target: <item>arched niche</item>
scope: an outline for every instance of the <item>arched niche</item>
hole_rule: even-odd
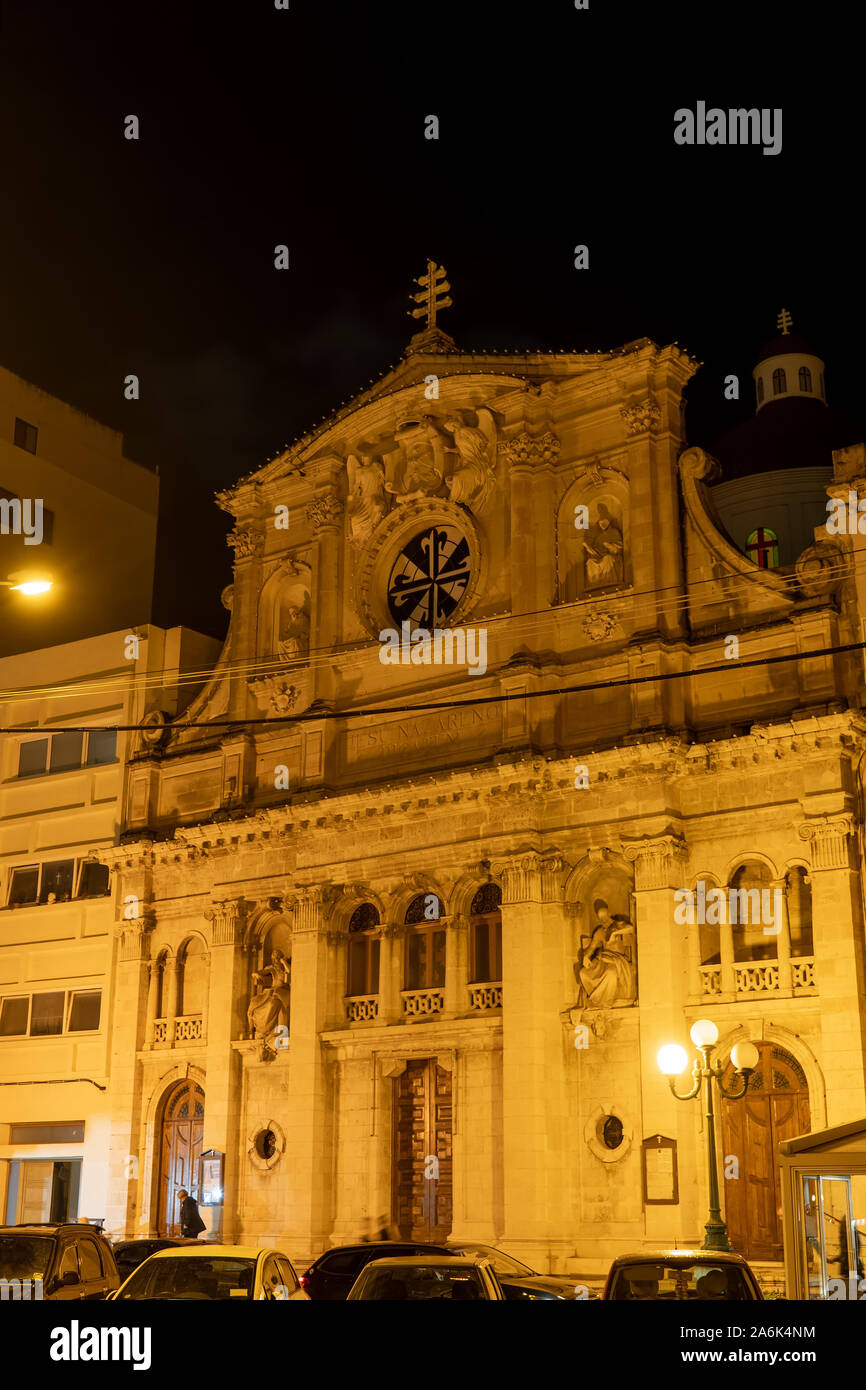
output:
[[[306,663],[309,657],[311,604],[311,572],[308,565],[288,558],[280,564],[263,584],[260,595],[258,624],[260,655],[274,657],[287,664]]]
[[[593,466],[582,471],[569,486],[560,504],[557,522],[557,600],[564,603],[597,597],[630,587],[632,582],[631,564],[629,483],[624,474],[610,467]]]
[[[209,982],[209,958],[206,945],[200,936],[194,935],[184,942],[178,953],[177,1008],[177,1017],[185,1017],[205,1012]]]

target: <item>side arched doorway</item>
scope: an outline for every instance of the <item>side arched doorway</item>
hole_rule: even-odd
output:
[[[166,1095],[158,1139],[160,1157],[158,1211],[158,1231],[161,1236],[180,1236],[178,1190],[184,1188],[198,1199],[204,1116],[204,1092],[194,1081],[186,1079],[175,1084]]]
[[[755,1261],[781,1261],[783,1257],[781,1206],[782,1202],[778,1158],[778,1142],[809,1132],[810,1119],[808,1084],[802,1068],[792,1054],[772,1043],[759,1044],[760,1062],[750,1078],[746,1095],[738,1101],[722,1099],[720,1173],[724,1189],[725,1218],[731,1243],[737,1252]],[[725,1087],[733,1084],[735,1071],[729,1062],[724,1074]],[[736,1158],[736,1168],[729,1159]]]

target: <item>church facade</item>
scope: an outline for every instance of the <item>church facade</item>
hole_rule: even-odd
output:
[[[464,354],[435,325],[435,314],[385,378],[217,501],[234,518],[230,632],[209,684],[179,720],[153,711],[129,765],[122,843],[101,855],[115,875],[118,947],[111,1056],[111,1172],[107,1226],[133,1234],[173,1229],[179,1186],[199,1190],[202,1152],[224,1156],[221,1185],[204,1217],[222,1239],[283,1243],[299,1262],[390,1220],[408,1237],[489,1241],[544,1271],[600,1271],[623,1249],[701,1242],[708,1198],[702,1107],[675,1099],[655,1060],[662,1044],[685,1043],[696,1018],[715,1021],[724,1065],[735,1042],[752,1040],[761,1054],[744,1101],[722,1102],[718,1125],[723,1206],[735,1247],[768,1264],[782,1259],[775,1144],[788,1136],[862,1117],[866,1106],[866,999],[860,865],[863,652],[828,650],[861,640],[857,537],[820,536],[786,569],[762,569],[732,544],[711,501],[715,460],[684,440],[683,390],[697,366],[681,349],[643,339],[607,353]],[[836,485],[845,492],[865,470],[862,445],[836,455]],[[756,911],[706,910],[720,896]]]

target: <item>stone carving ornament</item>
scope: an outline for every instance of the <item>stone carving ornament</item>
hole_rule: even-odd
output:
[[[242,529],[237,529],[228,534],[226,538],[226,545],[234,550],[236,563],[260,556],[264,547],[264,538],[262,534],[251,527],[246,527]]]
[[[451,501],[468,507],[481,516],[491,508],[495,486],[495,454],[496,428],[493,415],[489,410],[481,408],[476,411],[478,427],[469,427],[456,416],[449,416],[444,422],[445,429],[452,435],[459,462],[446,482]]]
[[[596,921],[589,937],[582,937],[580,956],[574,968],[579,987],[579,1006],[593,1009],[607,1007],[625,1007],[636,1003],[636,946],[634,926],[624,914],[612,914],[606,901],[598,897],[593,904]]]
[[[291,962],[281,951],[275,949],[271,954],[271,963],[251,975],[253,990],[247,1013],[250,1035],[268,1045],[278,1027],[288,1027],[290,1008]]]
[[[403,419],[395,429],[395,438],[403,450],[404,462],[401,476],[385,485],[387,491],[395,495],[399,503],[409,502],[423,497],[435,495],[441,488],[444,471],[444,457],[442,440],[430,416],[426,415],[421,419]]]
[[[658,405],[649,399],[621,408],[621,414],[626,424],[627,433],[632,436],[649,431],[657,427],[661,419],[661,411]]]
[[[364,454],[359,457],[353,454],[347,458],[347,470],[349,485],[349,494],[347,510],[351,540],[357,545],[367,539],[387,511],[389,500],[386,492],[384,467],[380,461]]]

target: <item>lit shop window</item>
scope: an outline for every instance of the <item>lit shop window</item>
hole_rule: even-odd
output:
[[[779,557],[778,538],[775,532],[765,527],[758,527],[749,534],[746,543],[746,554],[759,568],[776,568],[779,564]]]

